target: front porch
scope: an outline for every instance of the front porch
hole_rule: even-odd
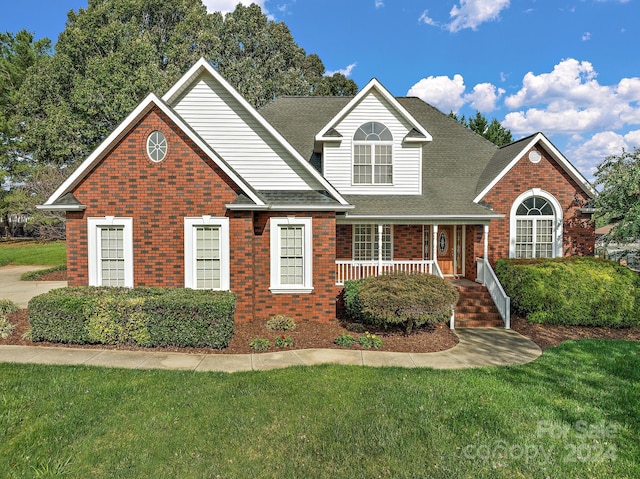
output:
[[[433,274],[449,278],[466,278],[474,281],[477,276],[476,257],[488,259],[488,224],[466,223],[441,223],[437,224],[417,223],[402,223],[388,220],[383,223],[338,223],[336,227],[336,285],[343,285],[344,281],[361,279],[370,276],[402,272],[409,273],[416,272]]]
[[[510,329],[510,301],[496,277],[488,259],[488,224],[339,224],[337,228],[335,272],[336,285],[341,286],[347,281],[394,273],[424,273],[458,281],[460,299],[456,312],[460,320],[459,327],[476,326],[496,326],[502,323],[506,329]],[[455,325],[453,316],[451,326]]]

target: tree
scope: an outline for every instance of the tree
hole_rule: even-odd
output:
[[[640,240],[640,148],[636,148],[631,152],[623,150],[620,155],[613,155],[606,157],[598,167],[595,176],[595,185],[601,189],[595,201],[596,211],[596,219],[613,226],[609,233],[605,237],[606,242],[630,243]]]
[[[330,80],[323,79],[324,67],[317,55],[307,55],[294,41],[285,23],[270,21],[256,4],[246,7],[240,4],[224,17],[218,12],[208,14],[201,0],[89,0],[87,8],[69,12],[66,29],[60,36],[53,55],[37,64],[22,86],[18,121],[23,127],[22,135],[29,147],[34,162],[73,166],[83,159],[151,92],[161,95],[201,57],[208,59],[229,82],[253,105],[258,107],[281,95],[310,95]],[[344,85],[331,91],[350,91],[348,79]]]
[[[327,96],[353,96],[358,93],[358,88],[354,81],[346,78],[342,73],[335,73],[331,76],[323,76],[318,82],[313,94],[318,96],[322,95]]]
[[[510,130],[504,128],[497,119],[493,118],[489,124],[488,120],[477,110],[475,117],[467,120],[464,116],[458,118],[456,114],[452,112],[449,113],[449,116],[476,133],[482,136],[486,139],[499,146],[503,146],[512,142],[513,140],[512,135]]]
[[[5,33],[0,33],[0,184],[4,183],[7,176],[18,177],[24,168],[25,158],[23,144],[16,116],[17,105],[19,100],[19,91],[28,71],[39,59],[48,55],[50,51],[51,41],[46,38],[35,41],[33,34],[22,29],[17,34]]]
[[[23,135],[34,161],[41,164],[74,165],[86,157],[126,116],[150,92],[163,93],[201,56],[209,57],[216,56],[221,44],[218,34],[222,19],[220,14],[208,14],[200,0],[90,0],[87,8],[69,12],[67,26],[57,42],[54,55],[37,64],[31,71],[21,88],[21,99],[18,112]]]

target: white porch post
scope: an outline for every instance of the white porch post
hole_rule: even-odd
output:
[[[488,264],[488,243],[489,225],[485,223],[484,228],[484,258],[485,264]],[[486,285],[486,277],[485,279],[486,272],[486,268],[483,268],[483,276],[482,280],[484,285]]]
[[[432,228],[432,243],[431,241],[432,249],[432,259],[437,265],[437,241],[438,229],[438,225],[434,224]]]
[[[382,244],[383,234],[383,227],[382,223],[377,225],[378,241],[378,276],[382,275],[383,247],[382,248],[383,242]]]

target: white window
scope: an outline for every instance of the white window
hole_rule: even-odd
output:
[[[284,218],[270,218],[270,225],[271,237],[270,241],[271,249],[271,285],[270,290],[275,293],[309,293],[313,290],[312,283],[312,218],[307,218],[286,217]]]
[[[354,135],[353,156],[353,185],[366,184],[378,184],[389,185],[393,183],[392,148],[393,137],[387,127],[380,123],[374,122],[368,122],[359,127]]]
[[[379,259],[379,244],[380,240],[379,236],[378,225],[374,224],[354,224],[352,234],[353,242],[353,261],[370,261]],[[391,225],[382,225],[382,260],[387,261],[391,261],[393,248],[392,239],[393,234]]]
[[[167,142],[165,137],[163,133],[158,130],[151,132],[147,139],[147,152],[151,160],[155,162],[160,162],[165,158],[167,151]]]
[[[88,262],[89,286],[110,286],[133,287],[133,259],[132,218],[103,217],[105,218],[88,218]]]
[[[553,196],[540,190],[533,190],[520,196],[513,205],[511,215],[511,228],[510,257],[519,258],[550,258],[562,255],[561,208]]]
[[[196,289],[227,290],[230,288],[230,262],[229,239],[229,218],[204,216],[184,219],[185,283],[185,287]]]

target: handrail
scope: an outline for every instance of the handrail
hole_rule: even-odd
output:
[[[488,261],[483,258],[477,258],[476,261],[478,269],[478,278],[487,289],[489,292],[505,324],[505,329],[510,329],[510,297],[507,296],[494,271]]]
[[[444,276],[436,260],[433,263],[434,272],[433,274],[439,277],[444,279]]]

